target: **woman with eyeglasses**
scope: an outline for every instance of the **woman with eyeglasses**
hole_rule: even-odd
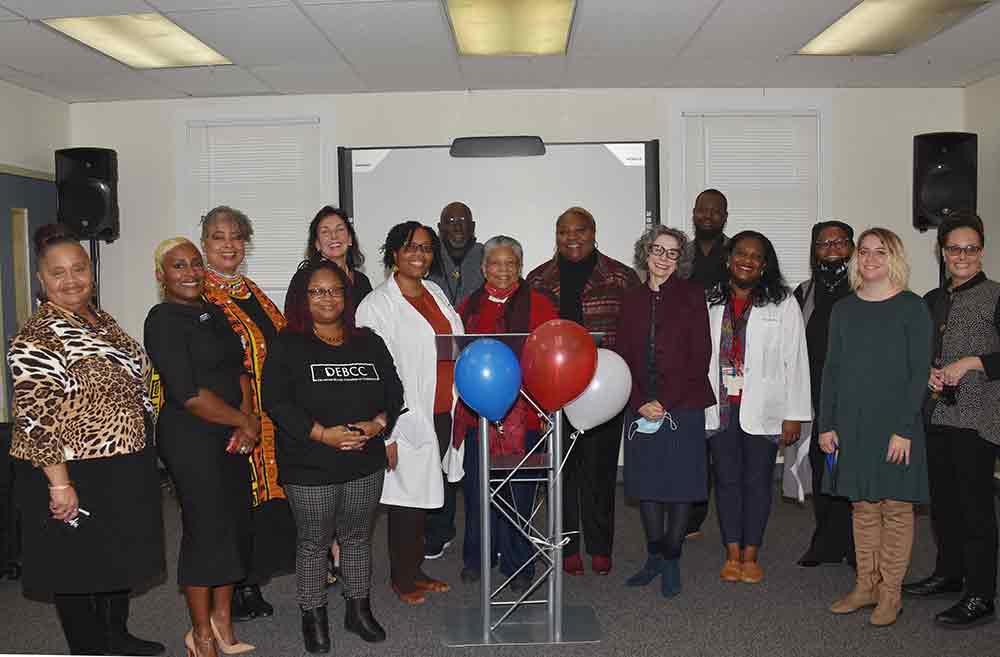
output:
[[[765,575],[758,559],[771,507],[777,448],[798,441],[802,422],[812,420],[808,353],[802,312],[782,277],[777,255],[769,239],[757,231],[744,231],[734,235],[726,245],[726,275],[707,292],[713,352],[708,374],[718,402],[706,411],[706,425],[715,476],[717,509],[726,558],[719,577],[726,582],[760,583]]]
[[[994,620],[997,568],[997,528],[994,505],[994,458],[1000,436],[1000,284],[987,278],[982,269],[985,236],[982,219],[970,212],[959,212],[945,220],[938,229],[938,242],[949,275],[945,285],[925,295],[934,321],[934,362],[928,382],[929,392],[924,414],[927,421],[927,453],[931,506],[931,519],[938,551],[935,569],[928,578],[902,586],[906,596],[930,598],[945,594],[963,594],[958,602],[935,616],[937,624],[955,628],[968,628]]]
[[[872,228],[862,232],[848,271],[854,293],[838,302],[832,310],[818,418],[820,447],[830,458],[832,474],[823,491],[850,498],[856,559],[856,582],[853,591],[831,604],[830,611],[840,615],[875,606],[868,622],[876,626],[892,625],[902,609],[901,585],[910,561],[914,532],[914,504],[928,502],[927,462],[921,406],[928,384],[931,363],[932,323],[926,304],[907,288],[909,269],[901,239],[885,228]]]
[[[441,507],[444,500],[440,443],[450,444],[452,424],[454,361],[438,361],[436,336],[464,333],[462,321],[439,286],[425,279],[439,250],[438,238],[432,229],[414,220],[395,225],[389,232],[382,248],[383,262],[388,273],[386,280],[369,294],[357,309],[357,324],[373,329],[384,341],[395,363],[405,391],[405,407],[391,435],[386,439],[387,472],[381,500],[388,510],[388,536],[393,590],[404,603],[413,605],[425,602],[425,592],[445,592],[451,588],[446,583],[428,576],[421,568],[424,557],[424,529],[426,510]]]
[[[317,260],[304,263],[292,278],[284,306],[288,324],[274,343],[265,367],[263,386],[264,406],[280,427],[278,447],[279,478],[290,500],[297,524],[296,595],[302,616],[302,631],[306,650],[311,653],[330,651],[326,585],[326,560],[334,534],[341,545],[343,592],[346,602],[344,627],[369,642],[383,641],[387,634],[372,615],[370,601],[372,528],[383,485],[386,457],[384,438],[390,432],[402,407],[403,390],[393,362],[382,339],[370,330],[356,329],[348,275],[331,261]]]
[[[625,582],[627,586],[645,586],[662,574],[661,592],[664,597],[674,597],[681,589],[679,561],[692,503],[707,499],[707,472],[704,428],[706,408],[715,402],[707,374],[712,351],[707,309],[702,285],[686,280],[691,270],[687,236],[682,231],[658,225],[648,229],[635,243],[635,269],[646,274],[645,284],[626,291],[618,323],[616,349],[630,367],[633,382],[627,415],[624,471],[625,495],[639,500],[640,515],[647,542],[647,559],[643,567]]]

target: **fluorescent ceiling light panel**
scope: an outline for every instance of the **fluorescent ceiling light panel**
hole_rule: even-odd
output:
[[[554,55],[565,54],[576,0],[446,0],[460,55],[508,56],[513,55]]]
[[[963,18],[990,3],[982,0],[864,0],[802,48],[798,53],[804,55],[879,55],[894,54],[926,40],[957,23]]]
[[[47,19],[43,23],[133,68],[140,69],[225,65],[232,64],[229,60],[172,22],[164,16],[156,13]]]

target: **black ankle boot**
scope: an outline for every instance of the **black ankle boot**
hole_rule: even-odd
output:
[[[98,617],[102,624],[107,644],[108,654],[134,656],[142,657],[160,655],[165,652],[165,646],[158,642],[145,640],[135,637],[127,631],[127,620],[129,612],[129,596],[127,592],[118,592],[109,594],[100,594],[96,596],[96,606]]]
[[[241,586],[242,592],[243,602],[245,606],[251,613],[255,617],[268,617],[273,616],[274,611],[273,606],[264,599],[259,585]]]
[[[366,642],[380,642],[386,639],[386,632],[372,615],[369,598],[346,599],[345,619],[344,624],[345,629],[358,635]]]
[[[102,655],[107,654],[106,638],[102,630],[102,623],[97,614],[95,595],[55,594],[55,604],[60,622],[68,645],[70,655]]]
[[[329,633],[329,628],[327,612],[327,605],[311,609],[301,611],[303,640],[306,651],[310,653],[328,653],[331,647]]]
[[[252,620],[256,617],[256,613],[248,603],[244,592],[247,587],[234,586],[231,604],[231,618],[233,622],[244,622]]]

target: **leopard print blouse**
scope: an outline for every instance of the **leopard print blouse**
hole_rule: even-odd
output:
[[[14,426],[11,455],[42,467],[74,460],[108,457],[139,452],[146,446],[145,412],[152,410],[144,383],[151,364],[143,348],[122,329],[108,313],[97,311],[98,324],[91,325],[79,316],[48,302],[43,304],[13,339],[7,356],[13,382],[13,406]]]

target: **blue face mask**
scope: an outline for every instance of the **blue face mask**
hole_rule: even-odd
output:
[[[629,440],[633,439],[637,433],[652,435],[657,433],[665,421],[669,421],[671,430],[676,430],[677,426],[670,414],[666,413],[660,420],[650,420],[642,416],[640,416],[629,425],[628,436]]]

